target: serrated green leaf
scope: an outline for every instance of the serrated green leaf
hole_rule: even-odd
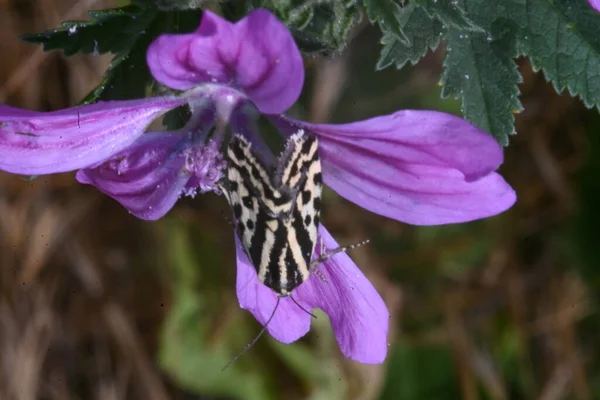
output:
[[[145,86],[149,80],[149,74],[144,58],[148,40],[139,40],[147,35],[148,28],[155,20],[158,13],[155,9],[142,7],[142,2],[138,1],[135,5],[110,10],[94,11],[89,11],[90,21],[66,22],[62,24],[62,28],[37,34],[22,36],[25,41],[43,44],[45,51],[62,49],[66,55],[72,55],[80,52],[98,54],[109,52],[116,53],[101,83],[82,100],[84,104],[95,102],[99,99],[124,99],[144,96]],[[141,47],[141,42],[145,47]]]
[[[146,89],[152,78],[146,63],[146,55],[147,49],[151,42],[161,34],[189,32],[196,28],[200,20],[200,12],[157,12],[151,21],[139,35],[128,51],[120,53],[114,58],[101,83],[84,100],[85,104],[100,99],[123,99],[140,98],[146,96]]]
[[[146,87],[152,81],[146,62],[147,47],[160,34],[174,32],[187,32],[192,30],[199,24],[200,12],[162,12],[157,10],[152,0],[136,0],[133,5],[115,9],[89,12],[90,21],[72,21],[63,23],[61,28],[36,34],[24,35],[23,39],[30,42],[43,44],[45,50],[62,49],[66,55],[72,55],[80,52],[98,54],[110,52],[115,54],[101,83],[85,97],[82,103],[91,103],[100,99],[109,100],[138,98],[146,96]]]
[[[81,102],[83,104],[89,104],[101,99],[114,100],[142,97],[150,78],[150,74],[144,60],[141,59],[141,51],[131,51],[121,53],[115,56],[111,62],[100,84],[93,89]]]
[[[352,2],[346,5],[342,2],[333,2],[329,4],[323,4],[315,6],[309,14],[302,18],[302,13],[298,11],[298,19],[294,19],[294,23],[290,27],[300,49],[305,53],[320,54],[327,54],[340,51],[346,46],[346,37],[350,29],[360,21],[361,17],[361,10]]]
[[[155,3],[157,8],[164,11],[188,10],[191,9],[200,9],[200,7],[212,3],[219,3],[225,0],[153,0]]]
[[[417,0],[417,4],[421,6],[430,16],[439,20],[446,26],[468,31],[479,31],[483,33],[484,29],[472,21],[467,15],[467,14],[457,1],[439,0]]]
[[[128,50],[139,34],[153,17],[152,13],[136,6],[128,6],[116,9],[88,12],[92,21],[67,21],[62,23],[61,28],[39,33],[30,34],[21,36],[26,42],[42,44],[45,51],[62,49],[67,57],[79,53],[92,53],[96,54],[117,53]]]
[[[460,7],[464,10],[472,21],[491,35],[494,39],[498,39],[500,35],[508,34],[515,35],[517,30],[523,27],[527,22],[525,16],[525,12],[526,0],[516,0],[493,2],[486,0],[462,0],[457,2]]]
[[[302,52],[310,54],[329,54],[340,51],[346,46],[346,38],[349,30],[361,20],[362,10],[354,0],[317,2],[301,0],[251,0],[245,10],[245,14],[256,8],[262,7],[271,10],[290,30],[298,46]],[[240,8],[233,5],[224,5],[224,9],[240,18]]]
[[[498,40],[491,40],[487,34],[474,32],[465,33],[455,29],[449,29],[447,37],[447,55],[444,63],[445,69],[442,79],[443,86],[442,97],[450,96],[462,99],[462,110],[465,118],[483,130],[489,132],[503,145],[508,145],[508,135],[514,133],[514,113],[523,110],[518,98],[519,92],[518,85],[522,80],[513,57],[517,54],[515,36],[506,35]]]
[[[144,9],[137,6],[127,6],[123,8],[89,12],[90,21],[69,21],[61,23],[61,28],[40,33],[24,35],[20,37],[26,41],[32,43],[42,44],[45,51],[62,49],[65,55],[69,56],[79,53],[88,53],[101,54],[109,52],[118,53],[128,51],[139,35],[151,21],[155,13],[152,9]]]
[[[407,35],[410,45],[406,44],[393,35],[386,33],[382,39],[383,47],[380,58],[377,64],[378,70],[394,65],[399,69],[409,62],[414,65],[429,49],[434,50],[438,47],[442,33],[442,23],[436,19],[432,18],[421,8],[413,4],[402,8],[400,15],[400,22],[403,30]]]
[[[517,85],[522,79],[513,60],[518,54],[516,47],[516,34],[524,25],[522,9],[526,0],[513,0],[509,2],[490,3],[483,0],[443,1],[427,0],[416,0],[402,9],[400,23],[411,44],[407,46],[385,34],[382,40],[384,44],[381,57],[377,65],[378,70],[394,63],[397,67],[403,67],[408,61],[414,64],[430,49],[435,49],[442,38],[446,39],[448,52],[442,82],[444,86],[441,93],[444,98],[450,96],[462,100],[462,110],[465,118],[484,130],[492,134],[503,145],[508,144],[508,135],[514,132],[514,113],[523,109],[518,98],[519,93]]]
[[[388,0],[363,0],[368,18],[371,23],[378,23],[384,35],[394,38],[410,46],[410,41],[403,30],[402,17],[402,8],[396,2]]]
[[[587,107],[597,106],[600,110],[600,14],[592,10],[585,0],[564,0],[560,1],[542,0],[527,0],[526,15],[528,23],[519,36],[519,50],[528,56],[534,69],[543,71],[547,79],[551,81],[558,92],[567,89],[571,95],[576,95],[581,98]]]

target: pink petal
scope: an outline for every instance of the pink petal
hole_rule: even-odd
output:
[[[304,78],[304,70],[301,56],[290,33],[284,25],[266,9],[257,9],[234,25],[209,11],[204,11],[200,27],[193,34],[177,35],[162,35],[150,45],[147,55],[147,62],[155,79],[167,86],[181,90],[186,90],[202,83],[220,83],[230,85],[239,89],[249,96],[263,113],[279,113],[284,111],[294,103],[300,94]]]
[[[135,141],[155,118],[169,110],[183,104],[185,100],[171,97],[124,101],[103,102],[91,105],[80,106],[53,112],[36,112],[0,105],[0,169],[12,173],[28,175],[45,174],[68,171],[86,167],[101,161],[122,150]]]
[[[347,358],[363,363],[373,364],[382,363],[386,356],[388,343],[387,338],[389,319],[389,313],[386,306],[381,297],[373,286],[346,253],[339,253],[316,268],[325,277],[325,281],[318,275],[313,273],[307,282],[298,287],[295,292],[298,299],[302,300],[312,307],[322,309],[330,318],[333,330],[341,350]],[[319,234],[325,245],[326,249],[332,250],[339,246],[323,226],[319,226]]]
[[[237,259],[237,271],[236,290],[240,307],[251,312],[258,321],[264,326],[274,310],[277,300],[275,292],[260,282],[255,269],[249,260],[236,234],[235,238]],[[269,334],[277,340],[284,343],[292,343],[309,332],[311,316],[299,308],[289,297],[281,298],[277,311],[266,328]],[[296,299],[307,310],[307,304]]]
[[[319,135],[324,182],[343,197],[373,212],[404,222],[420,225],[431,225],[464,222],[495,215],[508,209],[517,200],[514,191],[499,175],[493,172],[503,161],[502,149],[494,139],[462,119],[451,115],[439,112],[407,110],[354,123],[338,125],[312,124],[280,118],[277,124],[305,128]]]
[[[169,211],[178,199],[186,184],[190,179],[190,175],[182,170],[185,160],[181,152],[177,152],[177,145],[186,139],[184,135],[172,133],[149,133],[143,135],[131,146],[108,161],[96,166],[78,171],[76,177],[79,182],[93,185],[106,194],[114,198],[138,218],[149,220],[155,220],[161,217]]]
[[[600,0],[588,0],[589,3],[592,8],[597,11],[600,12]]]

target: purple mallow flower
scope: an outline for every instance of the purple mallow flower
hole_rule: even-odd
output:
[[[600,0],[588,0],[589,3],[592,8],[599,12],[600,12]]]
[[[340,253],[316,267],[317,273],[312,273],[309,279],[298,287],[293,293],[294,300],[305,309],[320,308],[330,317],[333,330],[342,351],[346,357],[364,363],[381,363],[385,358],[387,347],[387,335],[389,315],[385,304],[373,286],[346,253]],[[274,292],[259,281],[255,270],[236,236],[237,258],[237,290],[240,306],[248,310],[264,325],[271,315],[277,300]],[[310,327],[311,317],[288,297],[283,297],[267,329],[274,338],[284,343],[291,343],[307,333]],[[321,255],[321,242],[325,253],[340,246],[321,224],[319,231],[319,242],[316,247],[315,258]]]
[[[151,220],[161,218],[181,196],[216,190],[224,167],[221,151],[227,125],[236,133],[244,134],[269,163],[273,158],[255,126],[256,117],[266,114],[285,137],[301,129],[319,136],[324,182],[345,198],[373,212],[407,223],[426,225],[463,222],[495,215],[509,208],[516,200],[514,191],[495,171],[503,160],[502,149],[493,138],[458,117],[439,112],[407,110],[345,125],[312,124],[294,120],[282,114],[298,99],[304,80],[304,69],[301,56],[288,29],[268,11],[259,8],[234,25],[209,11],[204,12],[199,29],[189,34],[160,36],[148,49],[147,61],[154,78],[165,86],[182,92],[176,95],[138,100],[98,103],[50,113],[39,113],[0,106],[0,169],[17,174],[46,174],[76,170],[78,181],[93,185],[119,202],[137,217]],[[320,308],[328,314],[341,350],[347,358],[366,363],[381,363],[386,356],[389,313],[383,301],[371,284],[346,254],[338,254],[316,267],[320,271],[294,291],[294,298],[306,309]],[[261,283],[236,237],[238,274],[237,292],[240,305],[264,324],[275,307],[276,294]],[[293,342],[307,333],[311,318],[288,298],[282,298],[277,312],[267,328],[272,336],[285,343]],[[150,123],[160,115],[183,104],[190,106],[191,119],[178,131],[144,133]],[[339,246],[322,225],[316,253]]]

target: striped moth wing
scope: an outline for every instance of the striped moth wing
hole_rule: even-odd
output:
[[[223,191],[233,211],[236,231],[246,252],[257,271],[259,280],[282,296],[288,295],[309,277],[311,258],[315,248],[320,215],[322,183],[321,166],[318,154],[318,141],[316,136],[306,134],[301,130],[289,138],[284,149],[275,166],[269,168],[264,165],[243,136],[234,135],[228,146],[226,155],[227,169]]]

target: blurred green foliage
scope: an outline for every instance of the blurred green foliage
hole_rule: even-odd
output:
[[[448,348],[441,346],[407,346],[399,344],[389,354],[386,382],[381,395],[381,400],[389,400],[402,399],[409,400],[443,398],[460,398],[460,389],[458,385],[456,373],[452,360],[452,356]]]

